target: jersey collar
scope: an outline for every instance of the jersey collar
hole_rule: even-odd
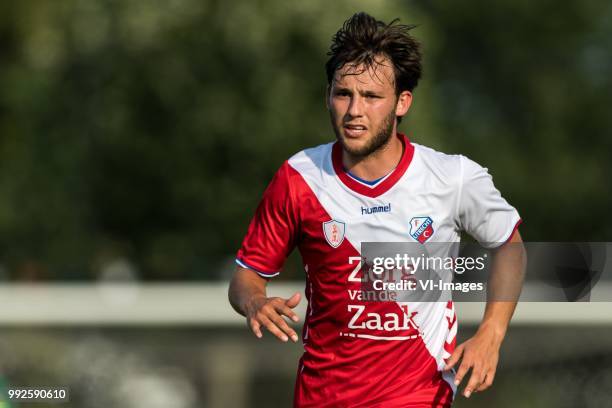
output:
[[[339,142],[335,142],[332,149],[332,162],[334,170],[337,176],[344,185],[355,192],[370,197],[374,198],[383,194],[396,184],[398,180],[402,177],[408,168],[412,160],[414,153],[414,147],[409,140],[404,134],[397,133],[397,136],[401,141],[404,147],[402,156],[397,166],[386,179],[379,184],[372,188],[364,185],[349,176],[344,169],[342,162],[342,147]]]

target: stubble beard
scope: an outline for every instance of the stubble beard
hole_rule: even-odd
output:
[[[377,133],[361,148],[353,148],[347,145],[340,129],[332,117],[332,125],[337,139],[341,144],[344,150],[350,155],[358,159],[362,159],[375,153],[385,146],[386,146],[393,134],[394,122],[396,117],[394,111],[391,111],[389,115],[384,119]]]

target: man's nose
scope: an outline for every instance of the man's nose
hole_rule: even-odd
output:
[[[348,113],[351,117],[357,117],[362,116],[363,112],[363,100],[360,95],[356,95],[351,98],[351,99],[347,114]]]

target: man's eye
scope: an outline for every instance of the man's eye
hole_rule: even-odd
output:
[[[337,93],[336,91],[336,96],[349,96],[349,93],[345,91],[338,91]]]

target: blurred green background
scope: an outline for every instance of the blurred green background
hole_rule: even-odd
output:
[[[208,280],[226,276],[263,190],[282,161],[301,149],[334,139],[324,105],[325,77],[323,67],[331,36],[352,12],[364,10],[385,21],[399,16],[403,22],[420,25],[413,33],[424,45],[424,78],[416,90],[413,108],[401,128],[413,140],[449,153],[463,153],[489,168],[501,192],[518,208],[525,221],[521,229],[525,239],[593,241],[610,239],[612,123],[612,5],[604,1],[475,1],[468,4],[438,1],[372,2],[172,0],[168,1],[31,0],[0,3],[0,274],[11,280],[92,280],[104,273],[104,266],[119,259],[129,264],[139,280]],[[302,278],[291,262],[287,276]]]

